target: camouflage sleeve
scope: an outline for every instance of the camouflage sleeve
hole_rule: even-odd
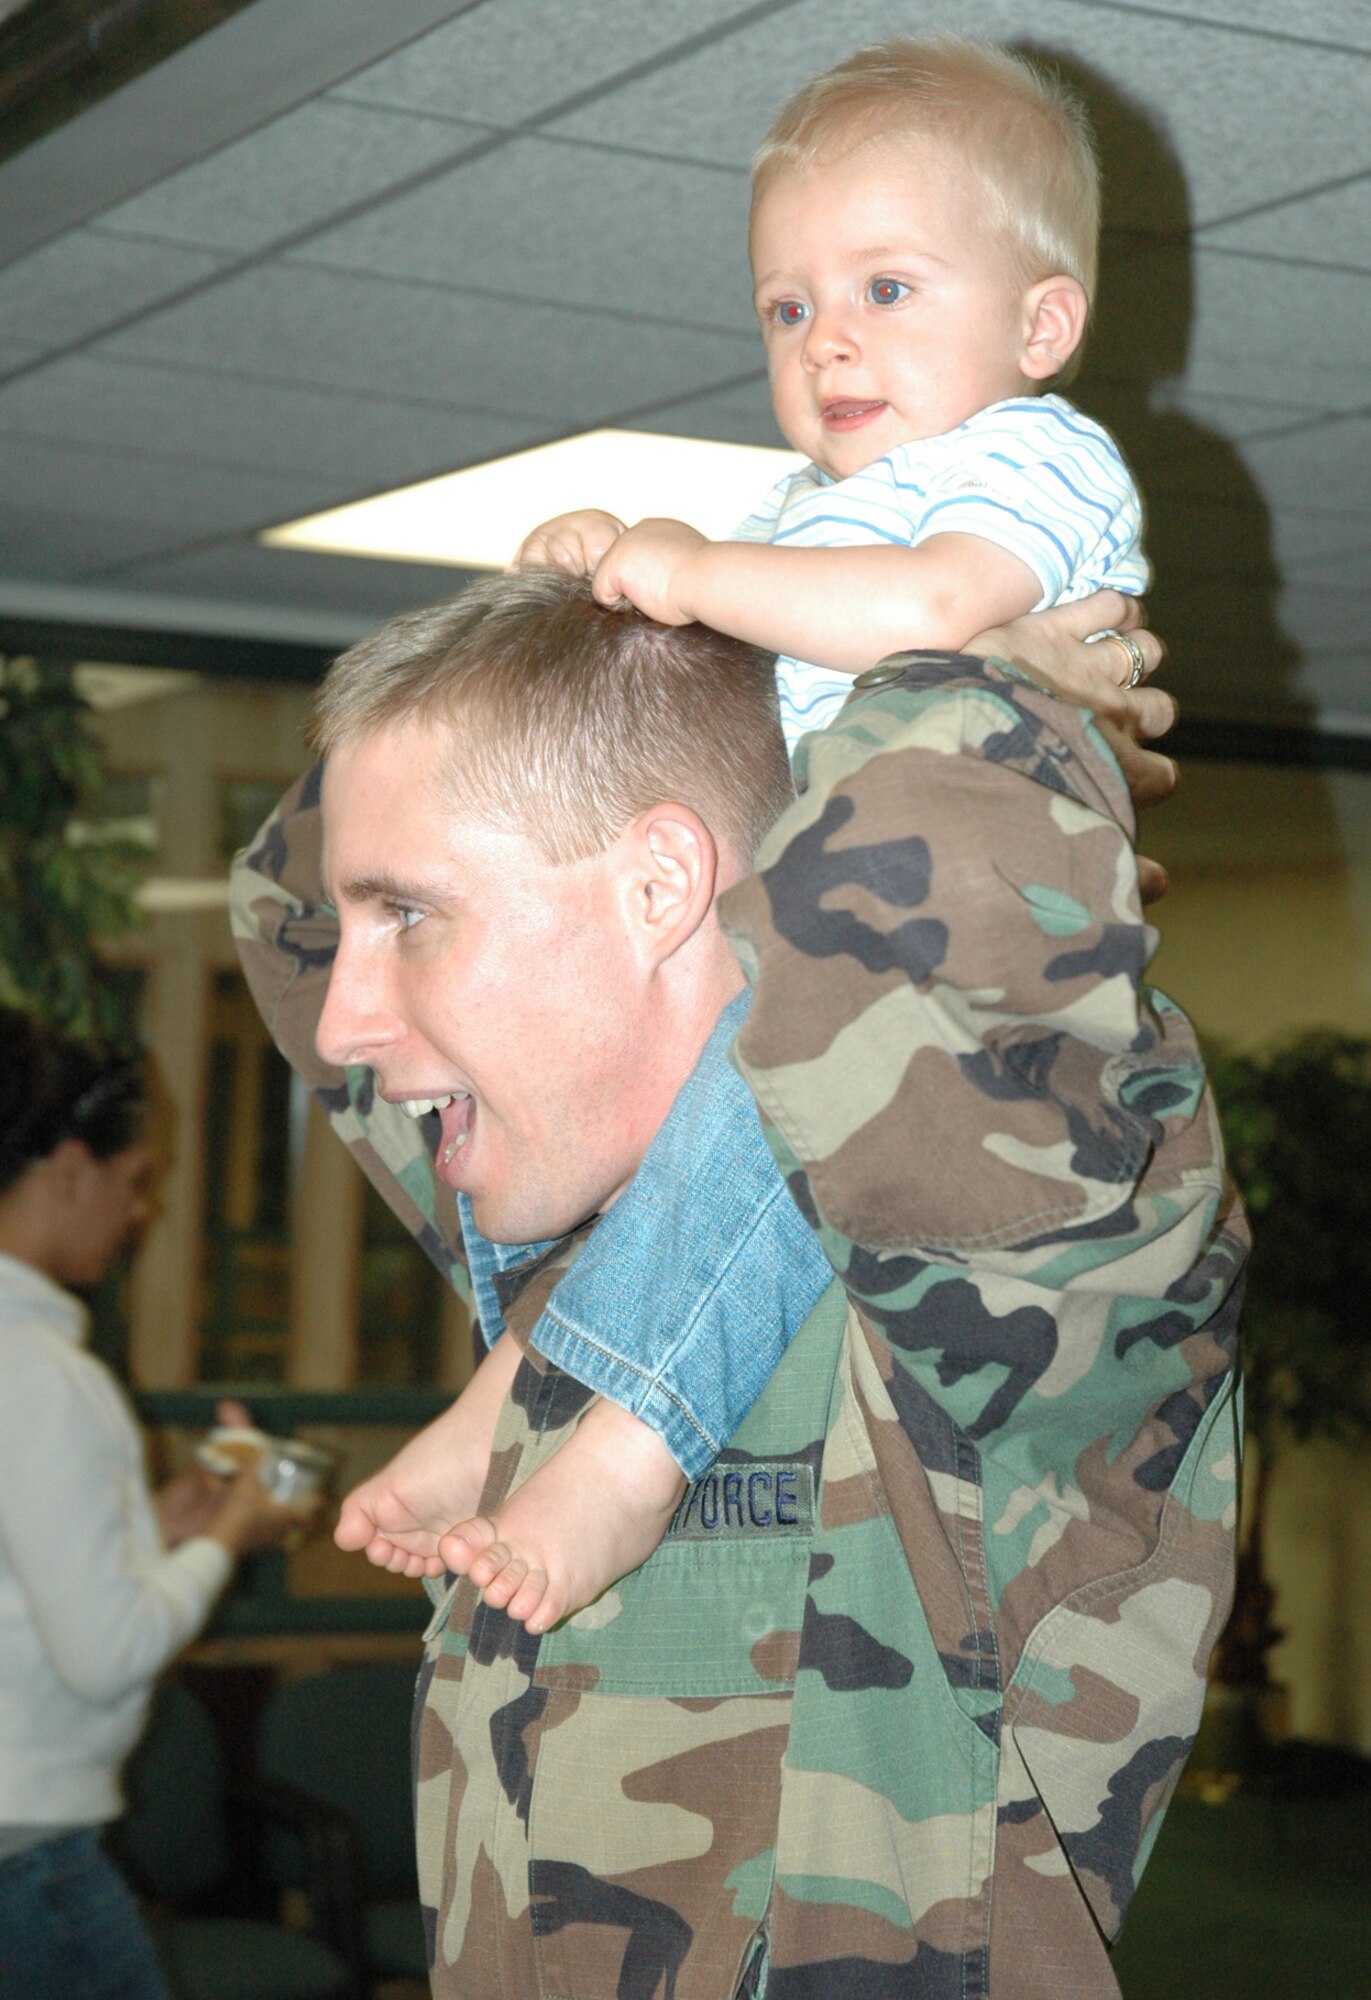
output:
[[[989,664],[911,654],[897,676],[849,706],[810,746],[799,800],[770,836],[756,875],[725,898],[724,921],[756,992],[734,1055],[760,1103],[774,1155],[862,1317],[882,1380],[957,1544],[957,1603],[945,1636],[952,1652],[993,1646],[995,1659],[962,1666],[1007,1688],[1038,1625],[1077,1593],[1157,1558],[1168,1500],[1188,1510],[1189,1552],[1172,1524],[1171,1578],[1194,1587],[1168,1598],[1158,1645],[1190,1680],[1207,1655],[1228,1589],[1235,1491],[1231,1385],[1246,1239],[1192,1027],[1142,976],[1155,939],[1141,918],[1128,798],[1114,760],[1084,714]]]
[[[337,918],[321,884],[320,765],[316,764],[289,790],[248,847],[234,859],[231,880],[231,921],[245,977],[265,1022],[283,1056],[308,1085],[365,1174],[461,1298],[470,1303],[470,1288],[459,1226],[451,1199],[441,1197],[425,1138],[426,1119],[419,1125],[375,1095],[372,1071],[360,1066],[343,1071],[322,1061],[315,1047],[315,1033],[327,991],[338,935]]]

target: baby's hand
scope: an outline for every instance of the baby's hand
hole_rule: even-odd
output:
[[[694,622],[695,613],[686,605],[683,593],[689,565],[702,548],[709,546],[706,536],[676,519],[646,519],[621,535],[602,558],[594,574],[593,589],[597,601],[612,608],[626,602],[657,622],[675,626]]]
[[[574,575],[590,574],[595,571],[605,553],[624,531],[624,523],[603,510],[585,509],[556,516],[537,527],[522,543],[510,568],[515,570],[535,568],[557,568]]]

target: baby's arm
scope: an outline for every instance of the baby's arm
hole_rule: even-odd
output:
[[[667,624],[701,622],[765,649],[856,675],[892,653],[913,649],[959,650],[978,633],[1026,614],[1042,599],[1042,585],[1025,561],[986,539],[965,533],[940,534],[914,548],[888,545],[819,549],[736,542],[711,542],[681,522],[648,519],[618,537],[595,569],[594,594],[606,605],[626,600],[650,617]]]

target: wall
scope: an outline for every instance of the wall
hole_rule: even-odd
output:
[[[1155,980],[1186,1007],[1205,1036],[1253,1049],[1310,1027],[1327,1026],[1371,1038],[1371,776],[1197,764],[1185,767],[1176,797],[1144,821],[1140,843],[1171,871],[1174,885],[1153,914],[1163,939],[1152,968]],[[1277,1620],[1289,1634],[1273,1655],[1273,1672],[1288,1688],[1293,1732],[1371,1751],[1371,1453],[1313,1443],[1282,1457],[1270,1493],[1269,1570],[1277,1595]]]

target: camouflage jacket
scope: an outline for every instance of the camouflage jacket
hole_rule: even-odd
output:
[[[441,2000],[952,2000],[1116,1995],[1108,1954],[1197,1724],[1207,1658],[1230,1595],[1239,1430],[1233,1351],[1245,1242],[1189,1022],[1141,981],[1152,940],[1138,907],[1129,804],[1114,763],[1084,716],[989,665],[917,654],[806,746],[801,795],[721,914],[756,993],[735,1057],[758,1099],[777,1160],[838,1273],[731,1445],[689,1492],[663,1545],[641,1569],[540,1642],[458,1586],[441,1602],[428,1634],[417,1764],[421,1880]],[[296,1057],[328,951],[288,815],[248,860],[249,969]],[[495,1507],[576,1422],[587,1392],[529,1352],[497,1435],[485,1503]],[[387,1112],[305,1059],[370,1171],[399,1185],[446,1257],[432,1199]],[[583,1234],[540,1259],[507,1309],[511,1330],[526,1337]]]

